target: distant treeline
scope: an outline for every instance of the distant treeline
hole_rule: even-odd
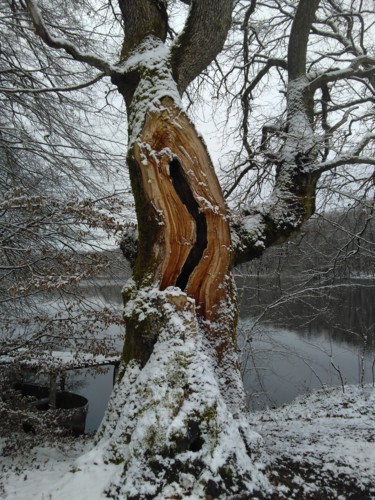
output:
[[[241,267],[241,270],[251,274],[262,275],[276,272],[282,274],[297,275],[301,273],[314,275],[318,278],[331,277],[375,276],[375,221],[372,211],[358,208],[345,211],[335,211],[325,215],[314,216],[304,227],[301,233],[295,238],[283,244],[272,247],[260,258]]]

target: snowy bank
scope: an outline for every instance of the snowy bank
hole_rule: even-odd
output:
[[[368,385],[363,388],[351,386],[345,388],[345,393],[339,388],[330,388],[296,400],[293,404],[274,410],[253,413],[250,417],[250,427],[263,436],[263,441],[253,455],[253,459],[274,485],[273,493],[265,494],[264,498],[335,499],[357,498],[362,500],[374,498],[375,494],[375,389]],[[0,482],[0,497],[6,499],[82,499],[100,500],[106,498],[103,492],[115,471],[116,465],[105,464],[95,450],[87,453],[92,441],[86,439],[75,443],[74,447],[69,444],[62,444],[58,447],[38,446],[29,451],[13,456],[5,446],[5,440],[1,441],[2,450]]]
[[[292,404],[273,410],[253,413],[250,417],[252,427],[263,436],[264,443],[259,459],[267,465],[271,482],[277,487],[277,494],[271,498],[322,499],[338,499],[343,500],[347,498],[364,500],[375,498],[375,389],[371,384],[363,387],[346,386],[344,394],[341,388],[331,388],[314,392],[308,396],[297,398]]]

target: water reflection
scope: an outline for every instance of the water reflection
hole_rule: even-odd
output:
[[[355,280],[351,282],[336,282],[329,284],[307,284],[290,278],[279,285],[275,281],[265,277],[258,278],[241,276],[237,280],[238,284],[240,303],[240,317],[245,319],[250,317],[257,318],[263,323],[268,322],[275,326],[294,330],[306,338],[321,336],[331,341],[360,345],[372,353],[375,346],[375,282],[370,280]]]
[[[68,372],[67,386],[76,393],[87,398],[89,402],[88,411],[86,419],[86,423],[85,432],[92,432],[97,430],[103,418],[113,386],[113,375],[114,367],[110,366],[100,370],[88,369],[84,369],[73,372]]]
[[[316,283],[304,290],[296,280],[284,280],[281,286],[276,286],[274,281],[267,278],[252,278],[241,276],[237,278],[240,303],[239,341],[241,349],[242,367],[245,387],[248,394],[249,407],[254,410],[277,406],[292,401],[296,396],[324,386],[369,382],[373,380],[374,361],[375,285],[373,281],[357,281],[353,283],[337,283],[331,286]],[[89,413],[87,421],[87,431],[96,429],[102,418],[112,387],[112,369],[104,374],[96,374],[89,370],[82,371],[75,376],[75,382],[80,381],[81,385],[75,390],[89,399]],[[122,305],[121,286],[104,282],[98,282],[96,289],[88,286],[87,295],[102,302],[118,306]]]
[[[85,284],[81,285],[81,289],[85,291],[86,296],[99,301],[105,304],[118,305],[122,305],[123,301],[121,292],[123,284],[125,283],[126,279],[124,279],[124,283],[121,285],[120,283],[109,280],[103,279],[97,279],[94,283],[92,282],[86,285]]]
[[[89,402],[85,431],[90,432],[97,430],[103,418],[113,386],[114,370],[114,366],[110,366],[97,369],[89,368],[67,372],[66,385],[72,391],[87,398]],[[121,309],[123,302],[121,291],[123,285],[118,281],[113,281],[102,278],[86,284],[83,281],[80,286],[86,297],[93,304],[104,306],[106,305],[116,310]],[[124,338],[124,326],[113,324],[103,326],[102,335],[113,339],[113,345],[119,353],[121,352]]]
[[[327,385],[340,385],[372,382],[374,378],[375,342],[374,326],[375,322],[375,282],[367,280],[357,280],[351,283],[316,284],[303,288],[297,280],[284,280],[281,287],[267,277],[249,278],[240,277],[238,281],[240,300],[240,327],[239,340],[242,350],[242,366],[245,386],[248,394],[249,406],[253,409],[261,409],[268,406],[277,406],[291,401],[299,394]]]

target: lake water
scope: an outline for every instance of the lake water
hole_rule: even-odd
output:
[[[236,277],[238,287],[240,308],[239,343],[242,349],[241,353],[243,376],[250,409],[255,410],[282,405],[291,401],[298,395],[326,386],[373,382],[375,359],[375,280],[356,280],[352,282],[311,283],[304,292],[299,281],[284,278],[280,282],[264,277],[257,278],[240,275]],[[113,379],[113,367],[103,374],[94,374],[90,369],[69,375],[68,381],[76,392],[90,399],[86,430],[91,431],[97,428],[103,416],[112,387]],[[113,304],[121,305],[120,288],[104,285],[97,288],[102,301]]]
[[[301,280],[283,279],[279,284],[275,279],[237,276],[240,301],[240,320],[239,343],[242,348],[242,367],[244,382],[248,396],[248,404],[251,409],[262,409],[266,407],[275,407],[291,401],[298,395],[326,386],[374,382],[375,350],[375,282],[371,280],[355,280],[350,283],[337,281],[303,285]]]

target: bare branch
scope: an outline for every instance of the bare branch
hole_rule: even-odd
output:
[[[352,61],[348,67],[325,72],[317,76],[315,75],[310,82],[310,89],[315,90],[330,82],[333,82],[354,77],[367,78],[374,77],[375,73],[375,58],[366,55],[364,56],[360,56],[352,60]],[[361,66],[368,66],[363,69],[361,69]]]
[[[281,59],[275,59],[271,58],[267,60],[265,65],[259,72],[244,92],[242,99],[248,99],[251,93],[264,76],[269,72],[271,68],[276,67],[281,68],[287,70],[287,64],[285,60]]]
[[[36,89],[32,88],[10,88],[0,87],[0,92],[11,94],[16,93],[27,93],[34,94],[52,92],[69,92],[79,90],[90,86],[96,83],[102,79],[106,75],[103,73],[101,73],[89,81],[77,85],[62,87],[48,87]]]
[[[375,165],[375,158],[371,156],[359,156],[347,155],[345,156],[341,156],[331,161],[328,161],[324,163],[316,165],[316,171],[320,171],[318,172],[321,173],[331,170],[335,168],[347,165],[360,165],[358,164],[367,165]]]
[[[76,60],[87,64],[100,70],[105,74],[110,76],[117,73],[111,64],[92,53],[85,52],[81,52],[74,44],[67,40],[55,37],[51,34],[46,26],[39,10],[34,0],[25,0],[36,32],[46,44],[52,48],[64,50]]]

